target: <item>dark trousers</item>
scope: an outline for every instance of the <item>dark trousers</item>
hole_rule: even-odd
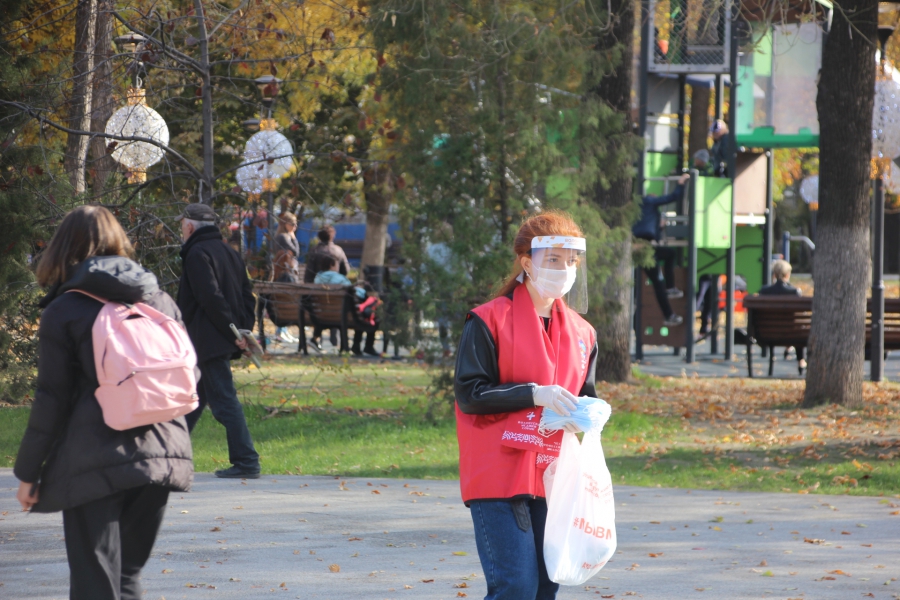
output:
[[[664,318],[668,319],[673,313],[668,297],[666,283],[662,272],[658,263],[653,267],[644,269],[645,273],[651,282],[657,302],[663,314]]]
[[[674,271],[678,253],[675,248],[663,247],[655,247],[654,252],[657,266],[662,268],[666,288],[670,289],[675,287],[675,278]]]
[[[215,419],[225,427],[230,463],[248,472],[260,472],[259,456],[254,447],[243,410],[236,391],[230,366],[230,360],[226,357],[209,359],[199,364],[201,378],[198,384],[199,407],[186,416],[188,430],[192,432],[204,409],[208,405]]]
[[[64,535],[70,571],[70,600],[141,600],[142,594],[139,578],[141,570],[149,557],[163,518],[169,490],[156,485],[147,485],[121,492],[63,511]]]
[[[484,600],[555,600],[560,585],[549,580],[543,556],[543,542],[547,511],[546,501],[542,498],[531,500],[497,501],[476,501],[469,503],[474,524],[476,545],[488,588],[488,593]]]
[[[644,272],[651,281],[656,299],[664,318],[668,319],[673,313],[667,293],[667,289],[674,287],[674,269],[677,253],[676,249],[664,247],[655,247],[654,252],[656,264],[652,267],[645,268]]]
[[[352,352],[355,354],[361,354],[360,346],[363,335],[365,334],[365,341],[364,350],[368,352],[375,352],[374,346],[376,329],[374,328],[366,330],[359,328],[354,330],[354,333],[352,347]]]

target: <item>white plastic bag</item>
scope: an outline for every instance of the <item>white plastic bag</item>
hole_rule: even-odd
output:
[[[575,434],[564,433],[559,457],[544,473],[544,483],[548,501],[548,508],[543,547],[546,567],[550,580],[563,585],[580,585],[598,573],[615,552],[616,542],[614,500],[610,473],[606,465],[601,443],[600,432],[586,433],[580,445]]]

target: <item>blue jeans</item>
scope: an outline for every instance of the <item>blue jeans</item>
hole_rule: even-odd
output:
[[[207,360],[198,365],[201,372],[201,377],[198,383],[199,407],[194,411],[186,415],[188,430],[192,431],[204,409],[208,404],[215,419],[225,427],[230,461],[233,465],[245,471],[258,473],[260,471],[259,456],[254,447],[246,421],[242,406],[237,396],[230,367],[230,361],[226,356]]]
[[[488,593],[484,600],[555,600],[560,585],[549,580],[543,556],[544,529],[547,515],[547,503],[542,497],[534,500],[489,501],[471,501],[470,507],[474,525],[476,544],[488,587]]]

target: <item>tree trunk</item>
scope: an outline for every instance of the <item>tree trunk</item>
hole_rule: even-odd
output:
[[[98,6],[94,59],[95,67],[93,93],[93,104],[91,116],[91,131],[103,132],[116,107],[113,97],[112,67],[113,53],[112,42],[114,26],[112,11],[114,7],[111,0],[101,0]],[[102,194],[109,176],[116,170],[115,162],[106,150],[108,140],[98,136],[91,143],[91,164],[88,170],[91,175],[93,192],[96,197]]]
[[[200,203],[211,204],[214,193],[213,186],[214,179],[213,150],[213,115],[212,92],[209,59],[209,42],[203,4],[203,0],[194,0],[195,11],[197,16],[200,57],[202,89],[202,131],[203,153],[203,177],[199,197]],[[270,210],[269,219],[270,232],[273,232],[274,216]]]
[[[391,183],[392,173],[390,167],[386,165],[381,165],[370,169],[370,179],[365,186],[366,216],[366,228],[361,260],[360,270],[363,274],[366,266],[384,266],[389,211],[391,200]]]
[[[76,9],[74,57],[73,66],[73,85],[69,115],[69,128],[81,131],[90,131],[92,107],[96,24],[97,18],[97,0],[79,0]],[[69,174],[70,180],[76,194],[83,194],[86,190],[86,166],[90,137],[82,134],[68,134],[67,147],[64,166]]]
[[[689,158],[688,163],[691,169],[693,166],[693,154],[700,150],[708,149],[707,142],[709,126],[709,106],[711,95],[711,88],[704,86],[696,86],[691,86],[690,127],[688,145]]]
[[[861,404],[864,359],[866,300],[866,281],[869,258],[869,243],[871,130],[876,67],[874,56],[878,13],[876,0],[847,0],[835,11],[833,24],[825,44],[817,100],[820,129],[820,206],[817,225],[816,291],[814,295],[804,407],[831,402],[846,405]]]
[[[609,265],[611,272],[603,288],[603,305],[600,319],[597,324],[598,354],[596,375],[599,380],[619,382],[628,380],[631,374],[629,301],[632,284],[631,224],[625,217],[628,212],[626,208],[632,201],[633,182],[630,176],[625,176],[611,182],[610,188],[596,187],[595,202],[601,210],[604,220],[611,230],[609,236],[619,250],[612,254],[616,263]],[[610,8],[611,27],[602,33],[597,46],[599,52],[607,56],[618,46],[621,53],[620,61],[611,72],[603,74],[593,92],[623,117],[623,132],[632,131],[631,106],[633,36],[635,21],[633,0],[612,0]],[[631,135],[626,133],[620,143],[630,143]]]

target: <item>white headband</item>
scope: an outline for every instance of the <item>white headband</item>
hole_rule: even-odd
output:
[[[561,248],[572,249],[582,251],[586,251],[586,242],[585,238],[568,236],[537,236],[532,239],[531,249],[544,248]]]

